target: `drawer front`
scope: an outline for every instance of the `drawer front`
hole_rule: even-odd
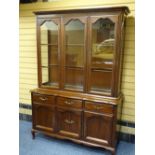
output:
[[[79,108],[78,109],[82,108],[82,101],[80,100],[73,99],[61,97],[58,97],[57,100],[57,105],[65,107],[75,108]]]
[[[46,104],[52,104],[50,105],[55,104],[55,97],[51,95],[47,95],[34,93],[32,95],[33,103],[37,103]]]
[[[59,134],[65,136],[73,138],[80,138],[81,136],[81,112],[77,111],[67,110],[60,108],[58,108],[57,111],[57,129]]]
[[[85,110],[97,112],[102,113],[113,114],[113,106],[112,105],[108,105],[103,103],[91,102],[86,101],[85,104]]]

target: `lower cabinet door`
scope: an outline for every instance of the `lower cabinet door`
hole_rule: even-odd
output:
[[[84,113],[84,138],[86,141],[93,142],[100,144],[109,145],[111,144],[112,134],[112,127],[113,117],[111,116],[107,116],[100,114],[85,112]]]
[[[57,125],[58,133],[61,135],[73,138],[80,138],[81,134],[81,112],[77,111],[75,111],[63,109],[58,108],[57,113]]]
[[[33,127],[40,130],[45,131],[52,132],[54,129],[54,107],[45,105],[40,105],[34,104],[33,107]]]

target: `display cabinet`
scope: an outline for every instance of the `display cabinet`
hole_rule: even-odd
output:
[[[32,114],[33,118],[32,133],[34,139],[36,131],[58,138],[69,139],[75,142],[93,146],[98,146],[110,150],[114,154],[117,141],[117,132],[119,132],[119,127],[116,131],[117,122],[121,117],[121,108],[123,96],[120,91],[121,85],[121,79],[123,51],[123,46],[124,26],[125,18],[129,11],[127,7],[110,7],[104,8],[99,8],[81,9],[71,10],[49,11],[35,12],[37,21],[37,50],[38,72],[38,88],[31,90],[32,100]]]

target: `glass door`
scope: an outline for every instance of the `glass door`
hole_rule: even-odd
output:
[[[91,17],[90,22],[91,22],[90,27],[90,51],[89,55],[90,59],[89,74],[89,81],[88,88],[89,92],[94,93],[101,94],[105,94],[110,95],[112,90],[112,83],[113,71],[115,48],[115,21],[110,17],[106,18],[102,17]]]
[[[80,17],[82,18],[77,18],[71,19],[65,18],[64,21],[64,52],[65,50],[64,59],[64,89],[68,90],[83,91],[84,89],[84,79],[85,75],[84,71],[85,67],[85,52],[86,54],[85,47],[85,31],[86,27],[85,22],[86,22],[85,18]]]
[[[60,20],[58,19],[54,19],[50,20],[50,19],[42,22],[42,23],[40,26],[40,42],[41,66],[41,85],[44,86],[48,87],[59,88],[59,80],[60,76],[59,67],[60,69],[59,60],[60,47],[59,40],[59,31]]]

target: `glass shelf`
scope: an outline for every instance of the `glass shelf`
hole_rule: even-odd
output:
[[[74,69],[79,70],[83,70],[85,68],[82,66],[65,66],[65,68]]]
[[[44,43],[39,45],[43,46],[58,46],[58,44],[46,44],[45,45]]]
[[[110,95],[111,91],[111,89],[106,88],[108,89],[104,88],[93,87],[90,92],[90,93],[99,94],[105,94]]]
[[[109,72],[112,71],[112,68],[104,68],[92,67],[91,70],[94,71],[104,72],[109,71]]]
[[[65,84],[65,89],[68,90],[79,91],[83,91],[83,85],[74,85],[76,84],[72,85],[70,84]]]
[[[46,86],[55,87],[53,88],[58,88],[58,83],[50,82],[44,82],[46,83],[42,83],[42,85]]]
[[[84,46],[84,44],[65,44],[65,46]]]
[[[50,64],[47,66],[42,66],[40,67],[44,68],[55,67],[53,66],[57,67],[60,65],[56,64]]]

